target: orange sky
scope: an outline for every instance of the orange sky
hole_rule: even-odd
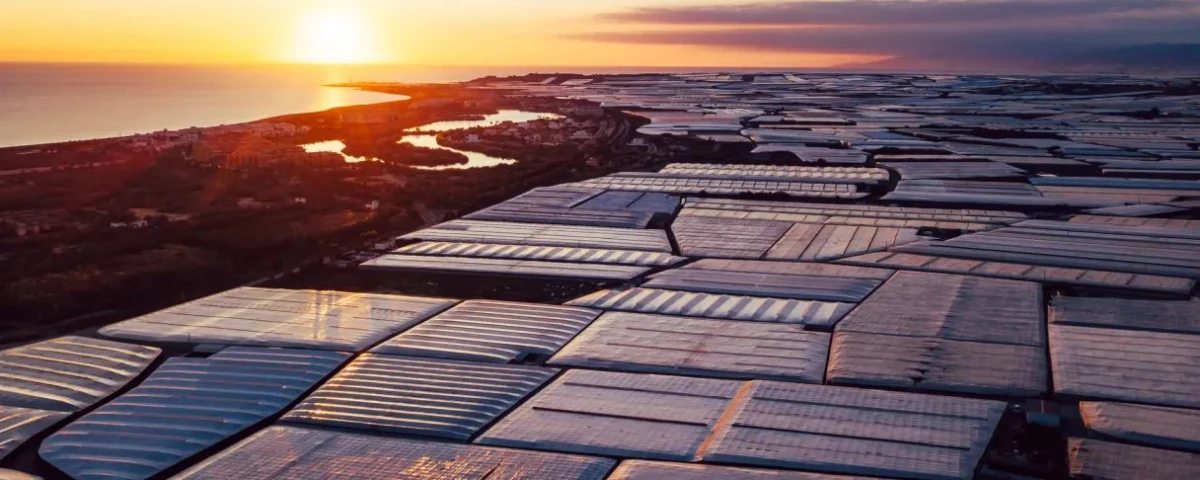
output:
[[[619,32],[639,27],[613,23],[597,18],[598,14],[646,4],[644,0],[442,0],[430,2],[382,0],[169,0],[41,0],[8,2],[0,19],[0,61],[152,63],[269,63],[288,62],[394,63],[414,65],[607,66],[702,66],[817,67],[871,59],[846,55],[753,52],[691,46],[615,44],[566,38],[571,35],[594,32]],[[732,0],[655,0],[653,6],[727,4]]]

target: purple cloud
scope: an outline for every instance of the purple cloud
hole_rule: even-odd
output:
[[[609,23],[642,24],[642,30],[630,31],[627,25],[618,32],[596,31],[573,36],[591,41],[648,44],[673,44],[765,51],[885,55],[902,57],[979,58],[1049,58],[1071,52],[1153,43],[1200,43],[1200,2],[1194,0],[905,0],[852,0],[836,2],[786,2],[694,7],[643,8],[602,15]]]
[[[923,25],[945,23],[977,23],[994,24],[1015,21],[1076,20],[1082,17],[1141,17],[1168,18],[1182,12],[1196,14],[1200,8],[1195,0],[898,0],[848,0],[844,1],[797,1],[715,6],[677,7],[648,7],[602,15],[608,20],[621,22],[687,25],[890,25],[906,24]]]

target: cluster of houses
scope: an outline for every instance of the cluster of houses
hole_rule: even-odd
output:
[[[266,138],[286,137],[306,133],[311,129],[307,126],[298,126],[288,123],[246,123],[248,124],[224,125],[206,128],[199,128],[195,127],[178,130],[166,130],[150,133],[133,135],[119,140],[123,145],[137,151],[161,151],[178,146],[194,144],[211,137],[234,136],[256,136]]]

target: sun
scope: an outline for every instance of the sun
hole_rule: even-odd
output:
[[[379,61],[379,56],[373,41],[374,36],[369,22],[358,12],[351,10],[318,10],[304,14],[297,22],[296,35],[295,58],[301,62],[323,64],[349,64],[372,63]]]

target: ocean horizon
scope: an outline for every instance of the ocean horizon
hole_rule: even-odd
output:
[[[114,137],[171,129],[212,126],[248,122],[279,115],[326,110],[337,107],[396,101],[398,96],[323,86],[327,84],[352,81],[423,82],[460,82],[491,75],[504,76],[539,72],[614,73],[705,71],[705,68],[594,67],[427,67],[391,65],[334,66],[316,65],[249,65],[245,66],[104,64],[0,63],[0,147],[9,147]]]

